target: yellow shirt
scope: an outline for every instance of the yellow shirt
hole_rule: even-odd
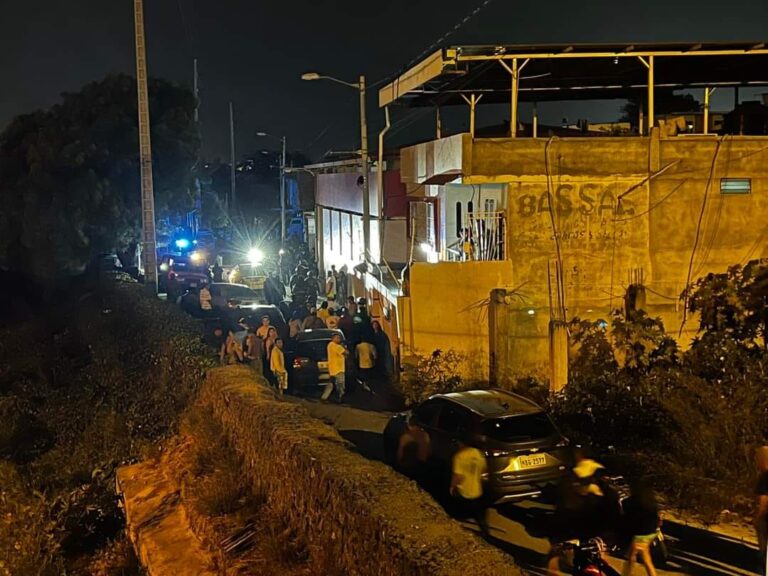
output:
[[[360,369],[371,369],[375,367],[376,355],[376,349],[374,345],[366,342],[362,342],[357,345],[356,350],[358,358],[358,365]]]
[[[338,328],[339,318],[338,316],[330,316],[325,320],[326,326],[330,329],[334,329]]]
[[[328,363],[328,367],[330,376],[334,376],[341,373],[345,372],[345,357],[346,349],[340,344],[332,341],[327,345]]]
[[[317,317],[321,319],[325,322],[330,315],[330,313],[328,309],[320,308],[317,312]]]
[[[457,452],[454,456],[452,469],[453,473],[462,477],[456,487],[459,495],[466,499],[471,500],[481,497],[483,492],[482,485],[482,475],[487,471],[487,466],[485,458],[481,452],[477,449],[472,447],[465,447]]]
[[[286,373],[284,358],[284,354],[282,350],[276,346],[272,350],[270,361],[270,368],[272,372],[277,373]]]

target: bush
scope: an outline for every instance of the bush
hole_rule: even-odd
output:
[[[407,405],[417,404],[436,394],[442,394],[461,390],[464,386],[464,381],[458,373],[458,368],[464,358],[460,354],[451,349],[445,352],[438,349],[428,356],[417,356],[417,361],[414,368],[406,373],[401,382],[400,389]]]

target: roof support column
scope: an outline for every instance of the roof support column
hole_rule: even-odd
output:
[[[438,105],[436,108],[436,139],[441,139],[442,137],[442,128],[441,113],[440,108]]]
[[[532,137],[537,139],[538,135],[538,124],[537,105],[535,101],[533,104],[532,133]]]
[[[710,101],[710,97],[713,92],[717,89],[715,88],[706,87],[704,91],[703,118],[703,132],[705,135],[709,134],[709,123]]]
[[[476,106],[482,98],[482,93],[479,97],[474,94],[471,94],[470,98],[468,98],[462,94],[462,97],[467,103],[470,107],[470,133],[473,140],[475,136],[475,114]]]
[[[518,64],[518,58],[513,57],[511,66],[503,60],[499,60],[500,64],[511,74],[511,98],[510,121],[510,138],[517,138],[518,116],[519,78],[520,74],[529,61],[529,59],[524,60],[521,64]]]
[[[654,55],[649,55],[647,60],[641,56],[638,56],[638,58],[648,70],[647,93],[647,134],[650,135],[650,134],[655,122],[654,111]]]

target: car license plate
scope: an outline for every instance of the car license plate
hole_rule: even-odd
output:
[[[195,288],[199,285],[195,282],[190,282],[189,285],[190,288]]]
[[[526,455],[518,457],[520,469],[525,469],[538,467],[545,466],[547,460],[545,454],[533,454],[531,455]]]
[[[328,362],[318,362],[318,369],[321,370],[328,370]]]

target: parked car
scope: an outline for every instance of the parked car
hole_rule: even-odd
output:
[[[405,433],[409,418],[413,416],[416,424],[430,436],[430,450],[429,469],[440,477],[438,482],[447,489],[450,481],[452,459],[458,448],[458,440],[462,439],[483,452],[487,458],[488,472],[484,485],[484,491],[494,503],[538,495],[548,486],[557,483],[565,473],[571,462],[571,452],[568,439],[561,434],[544,409],[526,398],[500,389],[467,391],[433,396],[411,410],[392,416],[384,431],[385,454],[390,463],[397,465],[397,450],[401,436]]]
[[[295,391],[316,389],[329,383],[330,379],[328,363],[327,347],[334,335],[340,335],[344,342],[344,335],[340,330],[330,329],[319,329],[302,331],[297,335],[294,349],[289,352],[288,359],[289,389]],[[352,384],[351,379],[347,377],[347,389]]]
[[[169,298],[174,300],[189,290],[196,290],[210,281],[206,266],[195,261],[191,256],[183,255],[164,255],[159,265],[158,288],[160,292],[166,292]]]
[[[270,324],[276,328],[279,336],[286,340],[288,336],[288,327],[284,317],[279,308],[273,305],[257,305],[244,314],[245,310],[233,310],[229,312],[229,318],[238,322],[241,326],[256,329],[260,326],[262,317],[266,315],[270,318]]]
[[[258,305],[262,305],[266,303],[263,291],[259,290],[254,290],[242,284],[223,283],[212,283],[208,286],[212,297],[212,305],[215,310],[245,310],[249,311]]]

